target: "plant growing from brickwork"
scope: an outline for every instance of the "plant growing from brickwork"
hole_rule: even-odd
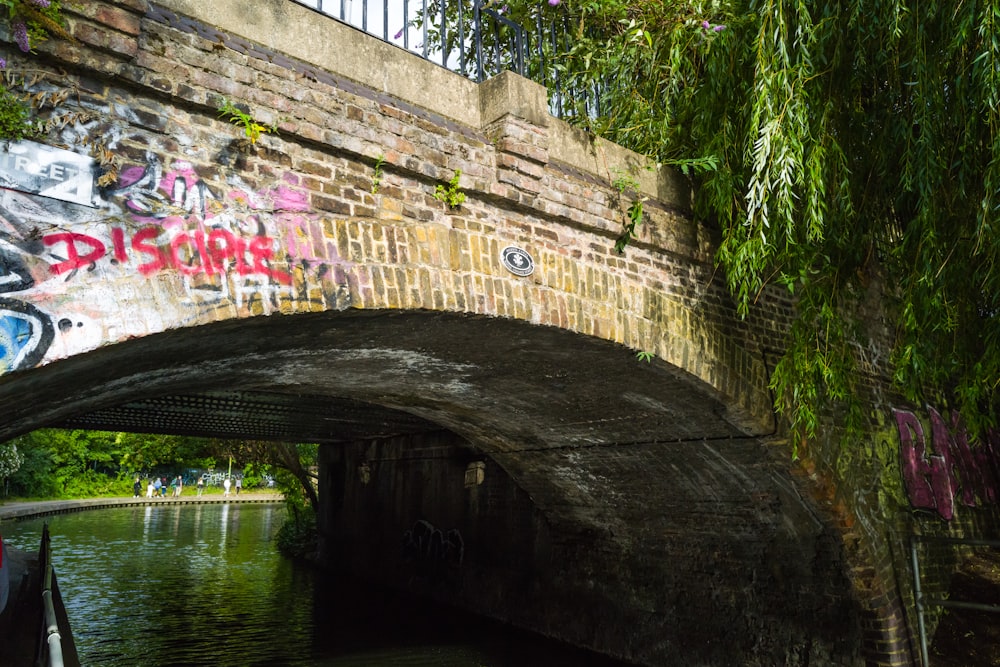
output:
[[[31,105],[4,85],[0,85],[0,138],[12,141],[17,141],[27,138],[36,138],[40,134],[37,122],[34,120]]]
[[[617,203],[620,211],[623,205],[623,198],[627,193],[631,193],[636,197],[623,212],[622,231],[616,240],[614,248],[617,253],[622,254],[625,248],[634,237],[638,226],[643,222],[643,204],[646,198],[639,194],[639,181],[626,174],[620,173],[612,180],[612,185],[617,192]]]
[[[446,204],[448,209],[453,210],[459,208],[464,202],[466,197],[459,187],[459,182],[461,174],[461,170],[456,170],[452,178],[447,185],[438,184],[435,191],[434,198]]]
[[[6,7],[5,28],[22,52],[31,53],[34,46],[53,35],[71,41],[76,41],[65,29],[65,21],[61,14],[62,5],[59,0],[0,0],[0,5]],[[15,82],[23,84],[23,76],[16,75],[7,70],[7,61],[0,57],[0,69],[4,69],[4,80],[0,87],[0,139],[15,141],[27,138],[36,138],[45,131],[34,118],[33,109],[37,109],[40,104],[37,100],[33,102],[11,90]]]
[[[381,153],[377,159],[374,168],[372,180],[371,193],[373,194],[377,194],[381,184],[382,174],[382,168],[385,162],[385,156]]]
[[[225,118],[235,125],[242,127],[245,137],[253,146],[263,133],[277,133],[277,128],[275,125],[262,123],[258,121],[250,114],[239,108],[229,100],[224,98],[218,108],[219,116]]]
[[[63,106],[74,93],[74,89],[64,88],[60,90],[51,88],[51,74],[44,72],[15,72],[6,69],[3,73],[3,84],[0,88],[0,138],[12,141],[27,139],[43,140],[48,136],[59,133],[71,126],[84,126],[101,119],[100,115],[86,109],[65,110]],[[116,183],[123,159],[108,148],[104,132],[86,133],[80,140],[80,144],[85,147],[101,169],[97,182],[98,186],[105,187]],[[43,90],[37,89],[44,84]]]
[[[109,149],[102,139],[89,139],[83,143],[89,146],[90,150],[90,154],[98,164],[101,169],[101,173],[97,180],[98,187],[107,187],[117,183],[122,165],[122,158]]]
[[[0,5],[6,7],[7,13],[5,20],[6,27],[21,51],[28,53],[38,44],[48,39],[51,35],[71,41],[76,41],[65,27],[65,20],[61,14],[62,4],[59,0],[0,0]]]

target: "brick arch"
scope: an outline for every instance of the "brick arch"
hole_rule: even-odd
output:
[[[176,155],[147,153],[144,164],[125,167],[116,188],[101,195],[98,210],[82,212],[63,203],[10,192],[0,202],[0,209],[13,224],[6,265],[32,267],[34,281],[17,283],[7,296],[42,312],[50,329],[59,329],[43,357],[38,351],[26,357],[46,363],[139,336],[151,335],[179,327],[300,312],[382,309],[470,314],[518,320],[537,326],[554,327],[652,353],[675,368],[700,380],[726,404],[730,419],[753,434],[771,428],[764,365],[756,343],[738,325],[704,264],[639,246],[618,257],[604,234],[575,228],[552,216],[503,206],[485,194],[469,190],[462,208],[451,212],[432,196],[431,184],[405,173],[387,175],[381,193],[362,192],[358,172],[367,172],[368,165],[335,159],[322,183],[300,170],[320,171],[319,156],[309,156],[264,182],[230,184]],[[536,263],[530,276],[516,275],[501,264],[501,250],[512,245],[524,249]],[[344,201],[342,217],[316,207],[336,208],[309,188],[324,188],[327,182],[340,183]],[[41,219],[62,220],[61,226],[30,241]],[[651,206],[653,216],[688,225]]]
[[[184,393],[215,392],[233,389],[349,398],[411,413],[474,440],[494,453],[530,447],[567,447],[589,442],[686,441],[743,437],[741,427],[727,419],[728,407],[702,381],[662,362],[641,362],[623,346],[555,327],[542,327],[514,319],[418,310],[347,310],[231,319],[134,338],[26,371],[6,375],[0,389],[7,409],[0,437],[67,420],[73,416],[127,403],[135,398]]]
[[[116,182],[95,194],[94,208],[7,190],[0,191],[0,316],[25,344],[0,369],[0,433],[8,435],[152,392],[245,385],[293,391],[335,382],[330,392],[352,391],[366,401],[410,411],[474,440],[553,507],[571,497],[572,475],[541,477],[537,468],[569,470],[576,448],[591,444],[586,472],[599,478],[605,465],[643,471],[652,482],[683,487],[689,478],[722,479],[726,498],[741,516],[762,514],[778,536],[784,515],[777,498],[804,512],[787,488],[746,499],[737,471],[759,464],[756,479],[785,478],[784,463],[761,462],[770,449],[742,436],[769,433],[773,422],[762,350],[783,331],[787,304],[769,299],[749,322],[737,319],[712,269],[712,234],[689,218],[685,185],[669,173],[647,171],[643,160],[546,117],[544,91],[507,75],[477,88],[437,74],[398,68],[427,93],[459,102],[446,110],[433,99],[401,99],[397,81],[358,81],[356,63],[332,70],[347,48],[302,52],[315,28],[311,13],[284,1],[266,0],[275,22],[262,25],[239,4],[168,0],[162,4],[108,3],[73,16],[82,43],[45,45],[45,59],[30,63],[97,109],[114,102],[115,112],[82,125],[82,134],[109,139],[108,149],[125,162]],[[281,122],[281,133],[248,148],[216,109],[222,95],[244,102],[260,120]],[[637,239],[622,256],[612,252],[625,201],[649,196]],[[526,249],[537,264],[531,276],[515,276],[498,264],[499,251],[510,243]],[[433,193],[459,170],[466,202],[450,211]],[[641,457],[603,460],[608,442],[643,447]],[[641,181],[637,192],[619,192],[610,184],[619,169]],[[660,499],[658,521],[678,508],[670,499]],[[737,581],[765,560],[729,570]],[[732,540],[723,554],[735,564],[740,540]],[[598,518],[610,508],[596,502],[582,506]],[[307,378],[288,371],[298,363],[313,364]],[[686,487],[692,506],[712,499]],[[537,449],[537,459],[514,460],[520,449]],[[727,445],[725,453],[697,444],[717,439]],[[637,361],[637,350],[653,352],[659,361]],[[793,541],[779,536],[783,554],[795,552]],[[754,457],[732,468],[725,462],[740,455]],[[668,546],[654,555],[683,556]],[[634,488],[633,510],[644,497]],[[380,344],[367,336],[382,328]],[[354,337],[345,348],[335,336]]]
[[[620,344],[632,350],[649,351],[672,366],[704,382],[728,407],[731,419],[753,433],[767,432],[773,425],[762,354],[723,306],[726,301],[717,285],[697,285],[704,278],[705,266],[692,267],[655,257],[643,249],[634,249],[624,260],[611,252],[606,238],[558,228],[543,218],[526,219],[503,210],[470,210],[424,222],[408,221],[402,224],[375,218],[335,222],[338,246],[349,261],[356,260],[354,272],[346,272],[351,307],[365,309],[415,309],[510,318],[536,325],[555,327]],[[530,276],[514,275],[501,264],[501,252],[510,245],[525,250],[536,264]]]
[[[189,2],[170,2],[144,12],[117,4],[101,15],[103,33],[51,55],[87,70],[88,76],[51,71],[66,90],[86,90],[97,102],[116,101],[114,112],[80,125],[78,133],[103,137],[123,165],[114,183],[93,193],[93,207],[7,190],[0,199],[0,264],[9,275],[0,284],[5,323],[32,330],[31,345],[0,367],[0,373],[27,369],[132,338],[228,319],[339,309],[415,309],[510,318],[564,329],[648,352],[705,383],[748,433],[766,433],[774,427],[760,342],[783,325],[778,311],[761,331],[737,320],[712,270],[710,234],[687,216],[686,187],[671,174],[648,171],[644,160],[547,117],[544,89],[507,74],[479,87],[425,65],[412,76],[462,102],[434,109],[431,98],[410,102],[325,70],[327,54],[298,52],[302,43],[290,38],[287,56],[260,46],[272,36],[313,30],[308,10],[281,2],[267,27],[223,11],[212,28],[192,17],[204,10]],[[223,95],[248,101],[262,121],[282,120],[281,132],[248,147],[213,106]],[[639,237],[623,256],[612,251],[625,203],[636,196],[648,197]],[[499,251],[510,243],[526,249],[537,263],[531,276],[515,276],[499,266]],[[455,211],[434,197],[435,188],[458,173],[466,201]],[[120,60],[93,61],[88,44],[102,36],[119,41]],[[638,190],[621,193],[610,184],[619,171],[636,177]]]
[[[814,508],[796,489],[785,457],[724,419],[726,407],[702,381],[661,362],[639,362],[627,348],[598,338],[514,319],[418,310],[348,310],[229,319],[132,339],[16,374],[0,384],[0,401],[12,408],[5,422],[25,428],[64,422],[73,415],[169,395],[234,390],[301,396],[349,398],[401,410],[448,429],[510,476],[518,493],[545,524],[545,553],[525,553],[512,546],[510,556],[538,558],[526,571],[511,568],[514,574],[470,572],[469,593],[480,576],[489,576],[489,590],[509,591],[515,583],[519,600],[534,601],[525,572],[545,573],[540,590],[553,592],[551,617],[542,618],[529,611],[549,607],[537,604],[480,610],[486,613],[507,613],[519,623],[576,643],[649,664],[671,664],[678,655],[703,664],[775,664],[790,655],[842,658],[851,652],[853,600],[847,588],[838,535],[832,525],[815,522]],[[466,535],[470,562],[475,562],[471,529]],[[630,634],[617,633],[609,619],[624,623]],[[376,479],[384,464],[372,459]],[[417,447],[423,445],[403,440],[399,448]]]
[[[423,310],[516,319],[535,325],[557,327],[651,353],[708,385],[729,407],[733,420],[758,433],[771,428],[765,370],[757,344],[739,327],[705,264],[640,246],[619,257],[601,230],[579,230],[545,213],[515,209],[470,189],[461,210],[449,211],[431,195],[432,184],[405,173],[388,175],[380,194],[362,192],[359,173],[370,169],[365,163],[336,160],[320,169],[321,155],[309,155],[292,168],[255,184],[240,182],[235,186],[177,155],[148,153],[144,163],[125,166],[116,188],[101,195],[98,210],[89,211],[11,191],[0,202],[0,210],[13,224],[3,251],[7,267],[30,267],[33,280],[15,283],[5,296],[44,313],[46,326],[59,329],[43,356],[40,349],[24,358],[45,363],[139,336],[229,319],[329,310]],[[501,264],[501,250],[512,245],[526,250],[536,264],[530,276],[515,275]],[[314,191],[339,182],[344,204],[331,203]],[[650,205],[651,217],[663,216],[671,224],[690,224]],[[54,230],[38,234],[40,221],[60,221]],[[301,170],[324,171],[326,180],[305,176]],[[342,216],[318,207],[342,209]]]

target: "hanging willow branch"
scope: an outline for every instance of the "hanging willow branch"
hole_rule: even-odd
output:
[[[856,306],[861,294],[873,284],[886,286],[887,321],[894,325],[890,366],[898,390],[911,400],[959,409],[973,432],[994,423],[1000,397],[1000,216],[1000,0],[905,3],[900,0],[843,0],[819,3],[802,0],[581,0],[558,8],[572,27],[582,26],[568,54],[559,59],[560,90],[569,108],[582,110],[577,120],[611,140],[661,161],[709,160],[716,168],[693,175],[696,214],[721,225],[723,236],[717,259],[742,314],[748,314],[768,284],[787,289],[798,299],[797,316],[773,380],[777,409],[786,415],[798,436],[813,435],[822,406],[840,402],[856,417],[857,351],[870,348]],[[601,90],[601,117],[572,94]],[[531,15],[533,2],[509,2],[512,16]]]

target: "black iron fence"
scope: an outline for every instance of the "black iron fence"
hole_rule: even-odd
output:
[[[508,9],[502,0],[293,0],[299,3],[476,81],[481,82],[505,70],[511,70],[546,86],[550,92],[550,110],[559,118],[568,114],[571,99],[587,99],[581,108],[579,103],[574,111],[595,115],[599,112],[594,91],[571,90],[563,80],[555,64],[558,58],[568,53],[571,45],[566,13],[558,2],[555,7],[544,0],[517,21],[508,16]]]

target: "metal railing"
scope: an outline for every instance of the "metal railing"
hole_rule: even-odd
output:
[[[502,0],[292,0],[468,78],[481,82],[508,69],[546,86],[550,92],[550,111],[560,118],[568,112],[568,99],[585,99],[584,109],[591,115],[598,114],[597,91],[569,90],[554,65],[557,57],[568,52],[571,46],[566,13],[541,0],[527,18],[530,23],[527,27],[505,16],[506,8]]]
[[[42,576],[43,617],[39,645],[39,654],[36,664],[40,667],[47,665],[51,667],[64,667],[61,633],[53,599],[53,580],[54,576],[51,558],[50,537],[47,524],[44,523],[39,554],[39,565]]]
[[[921,667],[929,667],[929,655],[924,613],[926,606],[935,606],[993,613],[1000,613],[1000,605],[993,605],[961,600],[948,599],[933,597],[925,597],[921,588],[920,568],[917,547],[918,542],[943,544],[954,546],[982,546],[994,548],[1000,548],[1000,540],[990,540],[914,535],[911,539],[911,559],[913,571],[914,587],[921,655]]]

